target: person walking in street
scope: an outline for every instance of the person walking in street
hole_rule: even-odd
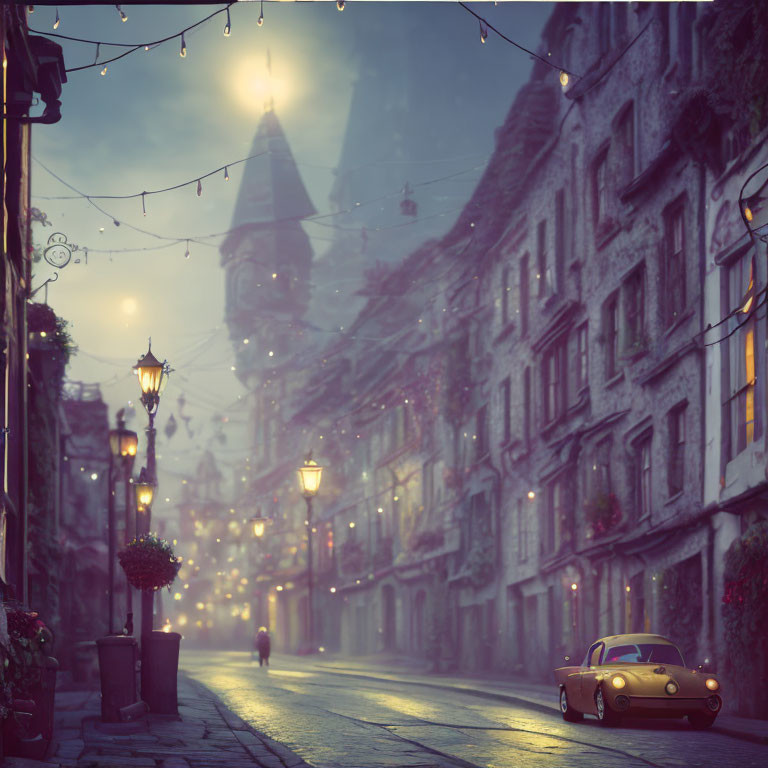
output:
[[[269,667],[269,659],[271,648],[271,643],[269,635],[266,627],[260,627],[256,637],[255,643],[256,649],[259,655],[259,661],[261,667],[265,664]]]

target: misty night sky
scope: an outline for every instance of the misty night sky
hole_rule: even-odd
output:
[[[244,3],[231,8],[232,35],[224,38],[225,13],[186,35],[187,57],[180,59],[178,39],[146,52],[141,50],[109,65],[106,77],[96,68],[70,73],[61,98],[63,117],[57,125],[33,127],[32,205],[46,212],[54,227],[32,226],[35,243],[41,246],[55,230],[90,251],[87,264],[70,262],[49,290],[49,304],[67,321],[80,350],[68,367],[69,379],[100,383],[111,412],[137,397],[138,387],[131,369],[151,334],[155,353],[175,368],[157,417],[161,486],[156,512],[171,511],[178,496],[178,476],[193,469],[201,450],[211,446],[226,473],[246,456],[244,390],[230,370],[234,357],[224,321],[224,279],[215,238],[189,245],[190,259],[185,259],[185,242],[149,252],[117,253],[122,249],[155,248],[168,242],[130,230],[128,224],[169,238],[195,238],[228,230],[243,166],[230,168],[230,182],[221,175],[205,180],[200,198],[194,186],[146,198],[147,216],[143,218],[140,199],[95,201],[123,224],[118,226],[83,200],[51,200],[44,197],[73,194],[44,170],[37,160],[86,195],[121,195],[172,186],[247,156],[270,88],[266,68],[267,49],[271,54],[275,108],[317,212],[331,211],[328,199],[343,141],[360,52],[391,43],[393,30],[416,15],[425,39],[440,36],[446,75],[472,104],[477,125],[476,144],[481,163],[492,152],[494,128],[501,124],[519,86],[526,81],[532,65],[528,56],[493,35],[482,46],[477,21],[453,2],[372,2],[352,0],[340,14],[333,3],[264,3],[265,24],[258,28],[259,3]],[[140,43],[175,33],[216,10],[219,6],[123,6],[129,18],[124,24],[113,6],[70,7],[61,2],[58,33],[90,39]],[[535,50],[552,4],[535,2],[473,3],[474,8],[522,44]],[[62,44],[67,68],[94,62],[95,46],[56,40]],[[28,21],[32,30],[50,34],[56,8],[37,6]],[[317,257],[328,250],[333,231],[306,224]],[[179,417],[177,398],[183,393],[194,437],[188,437]],[[172,411],[180,425],[173,439],[166,439],[162,430]],[[140,433],[141,452],[146,416],[140,408],[129,425]],[[34,275],[33,290],[55,271],[43,262]],[[482,171],[477,170],[464,181],[468,198]],[[222,426],[213,422],[217,413],[231,420]],[[227,442],[210,439],[222,428]],[[440,177],[439,163],[425,172]],[[101,48],[102,58],[115,49]]]

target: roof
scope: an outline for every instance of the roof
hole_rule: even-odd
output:
[[[649,634],[640,633],[636,634],[615,635],[602,638],[595,642],[602,642],[615,645],[617,642],[629,644],[640,644],[651,643],[668,645],[672,646],[676,645],[672,641],[660,635],[654,634]]]
[[[282,221],[302,219],[317,213],[306,191],[282,128],[274,111],[267,111],[260,121],[250,153],[250,159],[246,162],[230,231],[249,225],[268,224]]]

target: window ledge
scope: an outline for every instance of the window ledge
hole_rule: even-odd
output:
[[[620,370],[618,373],[614,374],[614,376],[606,381],[604,384],[605,389],[611,388],[618,384],[618,383],[624,379],[624,371]]]
[[[675,493],[668,498],[664,503],[665,507],[666,506],[673,504],[683,496],[683,489]]]
[[[599,251],[606,246],[621,230],[621,226],[619,222],[609,218],[607,218],[598,223],[595,229],[595,241],[596,247]]]
[[[634,348],[631,347],[624,350],[621,358],[627,361],[633,363],[650,353],[650,344],[644,344]]]
[[[506,338],[513,332],[515,328],[515,324],[513,321],[509,321],[501,330],[494,340],[494,345],[502,341]]]
[[[688,309],[684,310],[680,316],[667,328],[664,334],[666,339],[676,333],[674,332],[678,329],[692,317],[694,313],[693,307],[689,307]]]

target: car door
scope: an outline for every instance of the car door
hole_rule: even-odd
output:
[[[581,712],[595,714],[595,709],[594,694],[596,687],[596,677],[599,672],[599,668],[605,648],[604,643],[598,642],[589,649],[586,665],[580,677],[579,708]]]

